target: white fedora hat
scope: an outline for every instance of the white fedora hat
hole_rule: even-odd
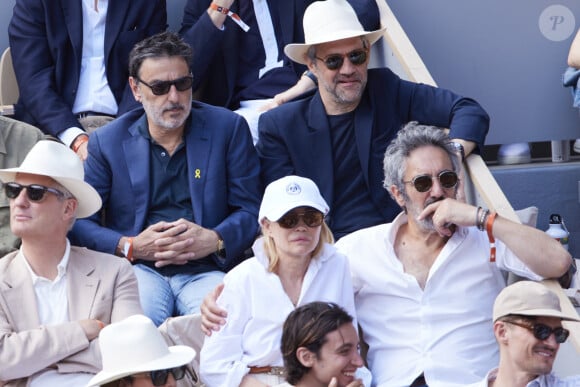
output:
[[[22,173],[46,176],[50,177],[66,188],[78,201],[78,207],[76,215],[79,218],[88,217],[100,209],[102,202],[100,196],[94,188],[84,181],[84,170],[83,163],[80,159],[73,151],[63,144],[52,140],[41,140],[34,145],[26,156],[18,168],[0,169],[0,180],[6,183],[14,181],[17,173]]]
[[[375,31],[365,31],[358,19],[354,10],[346,0],[327,0],[323,1],[317,1],[308,6],[304,14],[303,21],[303,25],[305,40],[305,44],[289,44],[285,46],[284,51],[289,58],[298,63],[307,64],[306,55],[309,48],[313,45],[341,40],[354,37],[365,36],[369,41],[371,45],[381,38],[385,30],[385,27]]]
[[[99,344],[101,352],[103,367],[102,371],[95,375],[89,382],[88,387],[98,386],[131,375],[139,373],[173,368],[182,366],[192,361],[195,356],[196,352],[193,348],[181,345],[168,347],[163,337],[150,319],[143,315],[135,315],[107,326],[99,333]]]

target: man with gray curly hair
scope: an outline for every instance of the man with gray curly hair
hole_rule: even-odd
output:
[[[366,228],[346,236],[337,242],[337,247],[349,257],[355,295],[355,303],[358,320],[369,348],[367,360],[376,386],[410,386],[451,387],[481,380],[489,369],[497,363],[498,353],[491,327],[493,301],[506,284],[503,271],[511,271],[521,276],[536,280],[561,276],[568,268],[572,259],[558,242],[539,230],[513,222],[493,212],[458,200],[460,160],[449,138],[441,128],[411,122],[404,127],[387,149],[384,160],[384,187],[403,210],[392,223]]]

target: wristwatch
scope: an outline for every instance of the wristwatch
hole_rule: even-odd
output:
[[[216,255],[221,258],[225,258],[226,257],[226,253],[225,246],[223,239],[220,237],[217,242],[217,248]]]
[[[465,151],[463,145],[457,142],[454,141],[450,142],[450,143],[455,150],[455,151],[461,155],[461,161],[464,161],[465,159]]]

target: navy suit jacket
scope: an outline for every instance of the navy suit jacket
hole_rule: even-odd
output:
[[[188,179],[194,219],[187,219],[206,228],[216,230],[223,238],[226,248],[226,262],[217,259],[213,261],[214,268],[227,269],[238,263],[257,235],[259,202],[261,198],[259,179],[259,163],[247,124],[242,117],[223,108],[215,107],[194,101],[190,118],[190,127],[184,139],[187,153]],[[140,134],[139,127],[147,126],[146,116],[141,108],[129,112],[91,134],[88,146],[89,155],[85,163],[85,180],[100,193],[105,211],[104,227],[100,225],[102,215],[98,213],[89,218],[77,220],[71,234],[73,243],[96,250],[113,254],[121,237],[138,235],[145,227],[150,196],[150,142]]]
[[[356,146],[365,182],[375,206],[384,218],[384,222],[390,222],[401,210],[382,185],[384,177],[383,160],[386,148],[402,127],[409,121],[449,128],[451,138],[459,138],[474,142],[482,147],[489,127],[489,118],[485,111],[473,100],[459,96],[447,90],[402,80],[388,68],[368,70],[368,82],[360,103],[355,110],[355,128]],[[329,124],[320,95],[317,91],[313,96],[282,105],[261,115],[259,122],[259,138],[257,149],[261,164],[261,174],[264,185],[283,176],[293,174],[310,178],[317,184],[323,196],[330,206],[330,212],[327,220],[332,230],[332,221],[334,197],[341,194],[334,191],[334,175],[333,154]],[[367,219],[353,218],[350,232],[373,225]]]
[[[75,99],[81,71],[83,29],[82,5],[80,0],[17,0],[14,9],[14,13],[8,28],[12,57],[20,92],[20,98],[15,110],[15,118],[37,126],[46,133],[56,136],[61,131],[71,127],[83,128],[71,111]],[[106,22],[104,48],[107,80],[119,107],[119,115],[137,106],[128,84],[128,62],[129,52],[136,43],[149,36],[165,30],[167,25],[166,0],[123,0],[109,2]]]
[[[184,17],[180,33],[183,37],[192,47],[194,52],[193,57],[192,70],[194,77],[194,90],[203,86],[201,100],[211,104],[236,109],[232,104],[239,60],[239,46],[238,41],[245,32],[228,17],[225,22],[223,31],[215,27],[207,13],[208,8],[212,0],[188,0],[184,12]],[[302,25],[302,20],[305,9],[315,0],[273,0],[270,5],[270,13],[278,12],[281,27],[282,45],[304,42],[304,35]],[[379,29],[380,20],[378,7],[375,0],[348,0],[356,11],[360,21],[366,30]],[[305,66],[293,62],[284,56],[285,64],[291,66],[295,72],[298,80],[302,72],[306,70]],[[232,11],[238,12],[238,1],[232,4]]]

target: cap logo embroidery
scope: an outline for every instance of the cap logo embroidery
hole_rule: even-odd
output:
[[[301,188],[298,184],[294,183],[290,183],[286,188],[286,192],[291,195],[296,195],[301,193]]]

